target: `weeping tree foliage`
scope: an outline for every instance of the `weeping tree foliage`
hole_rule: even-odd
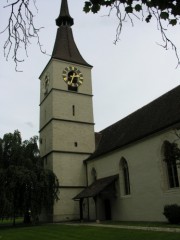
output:
[[[20,132],[16,130],[14,133],[9,133],[4,135],[3,139],[0,139],[0,219],[9,218],[13,218],[15,225],[15,220],[17,216],[24,216],[24,222],[29,224],[30,220],[36,222],[40,213],[41,213],[42,209],[51,210],[54,203],[54,201],[58,200],[58,193],[59,185],[58,180],[54,173],[48,169],[44,169],[42,162],[40,158],[39,151],[37,143],[38,137],[33,137],[29,140],[22,142]]]

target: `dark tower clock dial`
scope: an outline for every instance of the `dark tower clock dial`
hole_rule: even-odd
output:
[[[74,88],[76,88],[80,86],[83,82],[83,76],[79,69],[73,66],[68,66],[70,67],[66,67],[63,71],[62,76],[63,76],[63,80],[69,85],[67,86],[70,86]]]

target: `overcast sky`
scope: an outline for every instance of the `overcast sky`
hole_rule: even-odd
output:
[[[157,44],[162,42],[160,33],[155,22],[150,24],[136,20],[134,28],[127,22],[124,26],[121,38],[117,45],[112,44],[115,38],[116,29],[118,22],[114,15],[107,17],[108,11],[105,9],[98,14],[86,14],[82,11],[84,0],[68,0],[70,13],[74,20],[73,32],[76,43],[81,54],[86,61],[93,66],[92,72],[93,92],[94,96],[93,100],[94,110],[95,131],[99,131],[119,120],[150,102],[178,85],[179,85],[180,75],[179,67],[176,70],[177,60],[174,53],[169,46],[168,52]],[[6,35],[4,34],[0,36],[0,87],[1,91],[0,98],[0,138],[6,133],[13,132],[16,128],[20,131],[24,140],[38,134],[39,126],[39,76],[51,57],[42,54],[39,50],[34,40],[28,50],[28,58],[18,68],[24,72],[16,72],[11,56],[7,62],[3,55],[3,45],[5,41]],[[51,54],[54,44],[57,28],[55,24],[55,20],[59,14],[61,0],[37,0],[37,9],[35,21],[37,26],[44,27],[41,31],[41,42],[47,53]],[[7,26],[8,9],[3,9],[3,6],[7,4],[7,0],[0,0],[0,32]],[[180,50],[180,27],[169,29],[168,35],[174,42]]]

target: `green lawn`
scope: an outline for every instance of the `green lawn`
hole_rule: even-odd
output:
[[[14,228],[0,227],[0,240],[58,240],[115,240],[120,240],[118,239],[125,240],[180,240],[180,233],[155,232],[147,231],[118,229],[112,228],[95,227],[81,226],[70,226],[55,224],[51,224],[47,225],[38,226],[30,227],[18,227]]]

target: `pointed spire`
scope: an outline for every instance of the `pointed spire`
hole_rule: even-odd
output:
[[[56,25],[60,27],[60,26],[64,25],[71,26],[74,24],[74,21],[72,17],[70,16],[68,6],[67,0],[62,0],[61,5],[59,17],[56,20]]]
[[[57,29],[57,33],[53,51],[52,54],[52,58],[61,60],[73,63],[75,63],[91,67],[93,67],[90,65],[84,60],[79,51],[74,40],[72,31],[71,27],[73,24],[73,18],[70,16],[68,8],[67,0],[62,0],[61,5],[60,14],[58,18],[56,19],[56,23],[59,28]]]

